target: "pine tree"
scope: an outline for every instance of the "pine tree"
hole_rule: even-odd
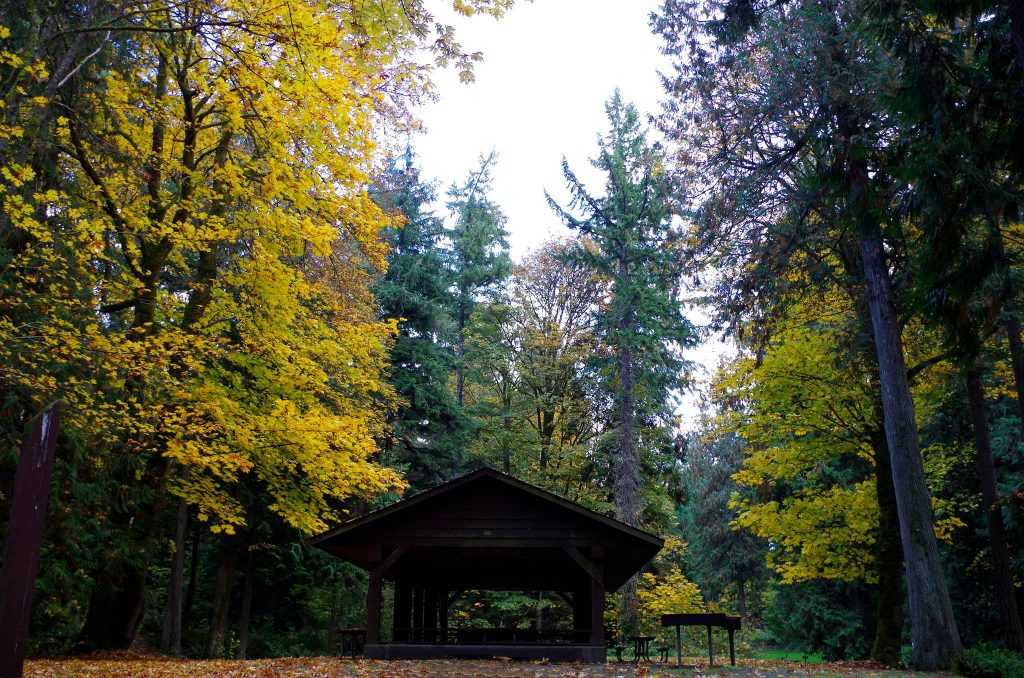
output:
[[[986,368],[982,353],[987,338],[1002,329],[1006,332],[1015,373],[1019,407],[1024,407],[1024,362],[1019,323],[1013,310],[1017,289],[1013,268],[1020,263],[1012,245],[1024,195],[1024,156],[1020,151],[1024,133],[1024,106],[1021,102],[1024,57],[1020,9],[1014,12],[1011,3],[997,1],[980,3],[948,2],[937,11],[911,5],[904,14],[884,5],[869,6],[871,34],[901,59],[899,94],[888,102],[899,124],[902,153],[899,173],[908,182],[902,205],[922,233],[914,260],[920,310],[943,325],[964,382],[974,437],[976,465],[988,535],[994,606],[1000,615],[1002,641],[1018,652],[1024,651],[1024,630],[1017,604],[991,440],[983,378]]]
[[[685,502],[678,508],[679,530],[687,541],[686,559],[693,569],[696,581],[707,598],[716,599],[729,589],[735,592],[736,610],[742,617],[748,614],[747,595],[765,575],[766,545],[748,532],[734,529],[736,512],[730,500],[740,489],[732,476],[740,469],[743,459],[743,440],[737,435],[712,431],[709,422],[704,422],[704,428],[686,439],[683,479]]]
[[[640,525],[644,508],[640,503],[643,483],[641,450],[652,443],[642,430],[668,421],[672,390],[681,386],[685,365],[678,350],[694,340],[694,329],[685,317],[678,293],[681,275],[678,232],[672,225],[673,214],[658,148],[649,144],[635,107],[624,102],[618,90],[605,106],[610,130],[599,140],[599,152],[592,164],[606,176],[603,196],[592,195],[563,159],[563,174],[572,199],[567,209],[548,196],[551,207],[569,227],[584,236],[586,242],[572,254],[610,281],[610,302],[599,312],[597,332],[610,354],[604,374],[606,388],[615,398],[614,426],[618,433],[614,490],[617,518],[631,525]],[[623,628],[636,628],[635,579],[624,589]]]
[[[718,311],[733,324],[766,337],[792,301],[820,293],[824,285],[840,276],[858,281],[873,342],[888,450],[899,515],[911,613],[915,666],[923,669],[949,666],[961,646],[934,534],[934,517],[922,459],[902,338],[901,278],[908,237],[900,210],[891,201],[903,189],[893,168],[892,118],[883,108],[898,65],[860,32],[863,6],[857,0],[820,2],[797,0],[755,8],[743,0],[727,3],[724,13],[719,2],[667,0],[653,24],[675,62],[675,74],[665,81],[668,96],[660,126],[679,147],[679,169],[706,191],[694,198],[699,204],[694,248],[699,258],[715,268]]]
[[[452,313],[456,306],[452,291],[451,254],[444,246],[444,222],[426,208],[434,199],[433,187],[423,182],[408,150],[403,159],[395,163],[377,182],[375,199],[386,210],[399,213],[405,223],[384,232],[390,247],[387,272],[375,285],[373,291],[384,317],[398,319],[398,334],[391,352],[390,382],[403,402],[393,416],[383,444],[387,461],[402,470],[413,487],[418,489],[432,486],[456,474],[462,467],[468,422],[448,387],[448,377],[456,362],[452,338]]]
[[[466,330],[476,304],[493,296],[511,272],[511,261],[509,257],[505,217],[489,196],[492,186],[492,171],[497,155],[493,152],[481,158],[479,167],[469,173],[464,183],[450,187],[447,206],[456,221],[448,234],[451,242],[455,297],[454,306],[456,361],[456,376],[455,397],[459,406],[463,406],[465,387]]]

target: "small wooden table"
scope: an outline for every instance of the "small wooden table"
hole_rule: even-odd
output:
[[[662,616],[660,624],[664,627],[674,626],[676,630],[677,663],[681,665],[681,626],[706,626],[707,630],[709,659],[710,665],[714,666],[714,655],[712,639],[712,626],[724,628],[728,631],[729,638],[730,660],[731,665],[735,666],[734,633],[741,628],[741,618],[737,616],[731,616],[719,613],[702,613],[698,614],[667,614]]]
[[[634,643],[634,661],[639,662],[641,658],[648,662],[652,661],[649,654],[650,650],[650,643],[654,640],[654,636],[639,635],[630,637],[630,638]]]

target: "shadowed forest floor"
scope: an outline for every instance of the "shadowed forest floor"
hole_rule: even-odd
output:
[[[695,657],[685,661],[689,667],[678,668],[671,664],[652,663],[639,665],[612,662],[603,666],[561,663],[503,661],[499,659],[474,661],[464,660],[386,661],[321,657],[256,660],[177,660],[160,658],[31,660],[26,665],[25,678],[106,678],[195,678],[210,676],[221,678],[332,678],[336,677],[377,678],[491,676],[504,677],[559,678],[653,678],[659,676],[765,676],[835,676],[846,675],[890,677],[909,676],[909,672],[886,670],[867,662],[847,662],[806,665],[790,662],[755,660],[741,660],[739,666],[706,668]]]

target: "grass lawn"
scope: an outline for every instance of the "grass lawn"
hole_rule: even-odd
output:
[[[784,661],[797,662],[805,664],[819,664],[823,662],[823,656],[819,653],[806,653],[797,651],[779,650],[761,650],[754,653],[756,659],[776,661]]]
[[[683,660],[691,666],[682,669],[658,663],[640,665],[611,663],[604,665],[486,660],[381,661],[377,660],[326,658],[295,658],[264,660],[177,660],[154,657],[116,657],[54,660],[47,659],[31,660],[26,665],[25,678],[199,678],[209,676],[220,678],[388,678],[425,677],[452,678],[480,676],[550,678],[637,678],[707,676],[875,676],[882,677],[911,676],[908,672],[888,671],[864,662],[802,664],[797,662],[765,659],[742,660],[737,667],[702,667],[699,657]]]

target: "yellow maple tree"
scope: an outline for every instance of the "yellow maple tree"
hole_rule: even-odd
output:
[[[73,93],[29,102],[55,112],[53,140],[61,187],[31,191],[32,169],[5,151],[0,190],[5,214],[23,246],[11,248],[5,271],[0,336],[3,384],[37,408],[58,397],[66,401],[66,423],[96,466],[119,467],[129,480],[188,500],[217,531],[232,531],[246,521],[240,486],[253,483],[265,492],[267,507],[303,533],[321,530],[333,516],[337,500],[403,488],[400,476],[375,462],[376,444],[393,396],[384,376],[394,323],[378,320],[369,285],[387,254],[381,231],[393,222],[369,197],[368,186],[386,148],[382,131],[410,127],[408,104],[429,93],[429,69],[418,57],[432,19],[418,3],[226,0],[136,3],[106,35]],[[3,52],[4,64],[22,79],[17,121],[1,131],[14,140],[29,123],[28,94],[48,76],[41,67],[26,67],[14,51]],[[472,62],[446,32],[434,44],[437,61]],[[456,2],[459,12],[501,15],[508,1]]]
[[[879,509],[876,497],[874,436],[881,430],[874,402],[876,387],[855,354],[845,349],[855,318],[851,300],[836,289],[831,293],[795,304],[761,356],[740,354],[721,369],[713,385],[717,401],[743,402],[743,406],[724,408],[717,425],[741,435],[747,450],[741,469],[733,477],[747,491],[734,496],[731,504],[738,512],[734,528],[748,530],[773,544],[765,557],[786,583],[820,579],[875,582],[877,578],[875,545],[879,521]],[[928,418],[936,405],[928,394],[940,384],[935,367],[914,385],[919,421]],[[908,350],[912,359],[935,351],[935,337],[917,324],[906,330]],[[942,501],[935,500],[937,536],[946,539],[960,522]]]

